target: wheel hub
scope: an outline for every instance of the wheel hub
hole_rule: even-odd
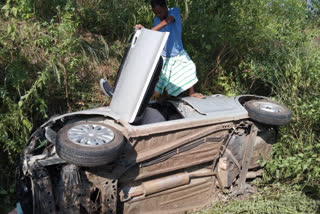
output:
[[[259,102],[258,101],[257,106],[260,110],[274,113],[281,112],[281,107],[278,105],[268,102]]]
[[[83,124],[72,127],[67,134],[70,141],[74,142],[73,143],[90,146],[98,146],[110,143],[114,138],[114,134],[112,130],[102,125],[94,124]]]

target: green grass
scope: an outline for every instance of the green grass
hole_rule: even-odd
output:
[[[319,187],[313,187],[312,194],[309,190],[307,194],[305,190],[300,190],[295,187],[283,185],[274,185],[272,186],[267,186],[259,188],[258,192],[245,199],[230,199],[226,201],[222,202],[218,202],[206,209],[199,211],[193,214],[215,214],[236,213],[240,213],[259,214],[263,213],[268,214],[289,213],[287,214],[309,213],[320,214],[320,196]]]

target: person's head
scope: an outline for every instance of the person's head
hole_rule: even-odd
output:
[[[152,9],[155,15],[161,19],[159,20],[163,20],[167,18],[168,14],[168,8],[165,0],[151,0],[151,3]]]

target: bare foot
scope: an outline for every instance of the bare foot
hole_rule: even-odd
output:
[[[189,96],[194,97],[201,99],[204,99],[205,97],[203,94],[199,93],[194,93]]]
[[[204,99],[206,97],[200,93],[196,93],[194,89],[194,86],[193,86],[189,88],[189,96],[191,97],[195,97],[200,99]]]

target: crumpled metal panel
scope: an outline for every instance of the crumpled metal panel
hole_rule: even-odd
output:
[[[90,199],[95,202],[96,202],[99,207],[99,209],[97,213],[110,214],[116,214],[117,212],[118,185],[118,181],[110,171],[109,169],[103,166],[102,167],[90,168],[85,173],[88,180],[92,185],[91,186],[91,192]],[[87,213],[91,213],[93,212],[89,212]]]
[[[34,208],[33,212],[37,214],[54,214],[56,213],[54,196],[52,190],[52,182],[47,170],[43,167],[34,167],[34,177],[32,180],[33,192]]]
[[[81,195],[87,195],[82,193],[86,193],[89,189],[85,187],[84,183],[82,181],[78,167],[74,165],[66,165],[64,166],[63,166],[60,172],[60,178],[55,190],[55,194],[57,199],[57,204],[59,208],[59,212],[65,213],[69,213],[80,214]],[[87,207],[84,204],[83,207]]]
[[[54,187],[57,207],[59,208],[58,213],[90,213],[117,214],[117,190],[118,184],[116,179],[111,178],[108,167],[99,167],[98,169],[102,170],[102,175],[93,169],[88,171],[71,164],[63,166],[60,172],[60,177],[58,183],[56,183]]]

